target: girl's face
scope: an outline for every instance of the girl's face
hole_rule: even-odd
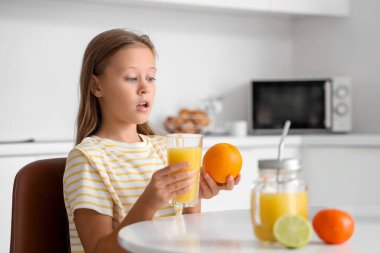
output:
[[[135,124],[142,124],[146,122],[151,111],[155,94],[156,61],[155,57],[150,49],[146,47],[127,47],[119,50],[110,58],[104,71],[100,76],[94,76],[92,93],[99,98],[102,111],[102,115],[105,120],[115,120],[120,123]]]

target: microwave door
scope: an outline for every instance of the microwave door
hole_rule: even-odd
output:
[[[324,83],[325,100],[325,117],[324,124],[326,129],[329,130],[331,129],[332,125],[332,113],[331,109],[332,97],[332,84],[330,80],[329,80]]]

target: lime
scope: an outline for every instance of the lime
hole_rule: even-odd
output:
[[[302,247],[307,244],[310,240],[312,235],[312,228],[310,222],[302,216],[296,215],[284,215],[279,218],[276,221],[273,228],[273,233],[277,241],[287,247],[292,248],[298,248]]]

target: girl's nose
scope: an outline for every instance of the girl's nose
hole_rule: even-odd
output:
[[[140,80],[138,94],[145,94],[149,92],[148,88],[148,84],[146,80],[142,80],[141,82]]]

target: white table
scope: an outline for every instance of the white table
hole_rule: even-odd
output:
[[[349,209],[355,220],[355,230],[354,234],[348,242],[340,245],[327,245],[321,242],[315,234],[308,245],[298,250],[289,250],[276,243],[265,245],[261,243],[254,237],[249,213],[249,210],[240,210],[213,212],[175,216],[149,221],[139,222],[123,228],[119,233],[118,238],[120,244],[123,248],[132,252],[204,252],[228,252],[241,253],[246,252],[279,253],[283,252],[314,253],[380,253],[380,241],[379,237],[380,231],[380,205],[372,208],[356,209]]]

